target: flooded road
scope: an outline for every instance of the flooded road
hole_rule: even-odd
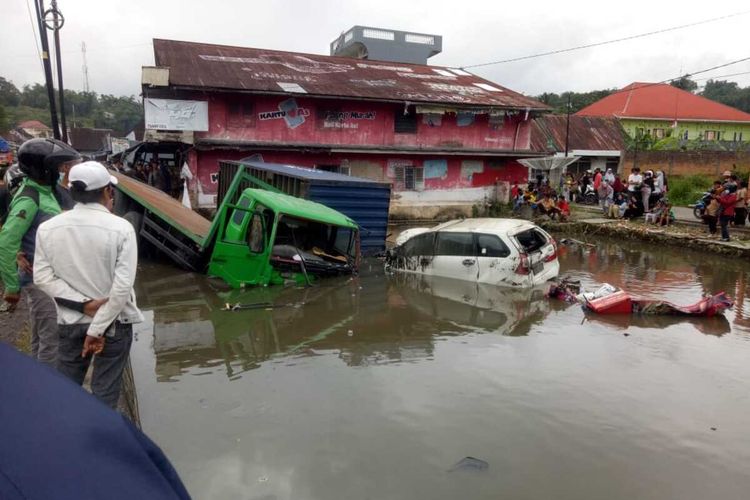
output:
[[[143,263],[139,270],[138,299],[147,317],[132,348],[142,427],[165,450],[195,498],[300,499],[681,499],[745,499],[750,489],[750,304],[744,301],[750,275],[746,262],[660,248],[606,242],[595,247],[561,247],[562,273],[579,279],[589,287],[608,281],[643,296],[687,304],[723,289],[739,300],[725,318],[683,320],[671,318],[622,318],[601,320],[585,316],[579,307],[545,300],[541,291],[511,291],[456,281],[384,275],[378,261],[367,262],[360,278],[328,281],[309,289],[260,289],[234,293],[201,276],[180,272],[166,265]],[[269,302],[276,307],[224,312],[225,303],[260,304]],[[466,456],[482,459],[488,467],[453,467]]]

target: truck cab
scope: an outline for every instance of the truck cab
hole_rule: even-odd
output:
[[[261,189],[249,188],[243,190],[235,204],[223,203],[217,216],[218,231],[208,266],[208,275],[221,278],[234,288],[248,286],[292,283],[305,284],[321,276],[350,274],[357,269],[359,252],[359,234],[357,224],[349,218],[337,211],[315,202]]]

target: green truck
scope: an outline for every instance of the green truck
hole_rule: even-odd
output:
[[[133,223],[142,250],[149,248],[162,254],[183,268],[221,278],[233,288],[282,284],[307,284],[320,277],[356,273],[360,257],[359,227],[353,220],[341,213],[321,204],[285,194],[241,168],[237,172],[212,221],[204,217],[157,189],[117,172],[118,184],[113,211]]]

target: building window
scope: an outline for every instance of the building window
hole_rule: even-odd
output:
[[[252,103],[233,102],[228,104],[227,109],[227,127],[246,127],[255,125],[255,118],[254,107]]]
[[[394,178],[396,185],[403,188],[403,190],[416,191],[420,191],[424,190],[424,167],[406,166],[399,165],[394,167]]]
[[[734,142],[741,142],[742,140],[742,132],[734,132]]]
[[[394,133],[417,133],[417,113],[411,112],[405,114],[399,111],[397,111],[394,116]]]
[[[654,129],[653,130],[653,134],[654,138],[659,139],[663,139],[665,136],[665,129],[661,128],[656,128]]]
[[[709,141],[714,140],[718,140],[717,136],[717,132],[713,130],[706,130],[704,134],[704,140]]]
[[[341,174],[346,175],[351,175],[350,167],[347,165],[316,165],[314,169],[318,170]]]
[[[640,138],[645,136],[645,129],[643,128],[636,128],[636,138]]]
[[[607,158],[605,164],[605,168],[608,169],[612,169],[613,172],[617,172],[619,167],[620,162],[620,158]]]
[[[682,137],[684,140],[688,140],[689,138],[689,131],[687,130],[686,129],[682,135]]]

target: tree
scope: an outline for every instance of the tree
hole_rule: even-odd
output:
[[[4,133],[10,129],[10,120],[5,108],[1,102],[0,105],[0,133]]]
[[[672,80],[669,84],[675,87],[689,92],[693,92],[698,89],[698,84],[694,81],[690,79],[688,75],[685,75],[676,80]]]
[[[723,80],[708,80],[701,95],[704,97],[741,110],[746,112],[750,112],[750,87],[741,88],[737,83]]]
[[[0,76],[0,105],[11,107],[17,106],[20,102],[21,98],[21,94],[12,82]]]
[[[30,107],[40,109],[49,109],[49,103],[47,90],[45,86],[37,83],[33,85],[24,85],[21,95],[21,104]]]

